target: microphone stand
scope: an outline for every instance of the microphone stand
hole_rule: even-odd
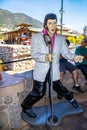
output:
[[[53,61],[49,62],[49,67],[50,65],[49,70],[50,70],[49,73],[50,71],[48,83],[49,83],[49,98],[50,102],[51,114],[48,118],[48,120],[51,124],[52,125],[55,123],[59,122],[58,121],[57,117],[53,115],[53,96],[52,92],[53,84],[53,73],[52,66],[52,62]],[[47,44],[45,45],[49,47],[49,54],[52,54],[52,47],[51,36],[50,38],[49,34],[44,34],[46,35],[43,35],[45,43]]]
[[[52,66],[52,62],[53,61],[49,62],[50,67],[49,71],[50,69],[49,82],[49,96],[50,104],[51,114],[48,118],[48,120],[53,126],[53,124],[58,122],[58,121],[57,117],[53,115],[53,96],[52,92],[53,84],[53,73]],[[48,46],[49,48],[49,54],[52,54],[52,44]]]

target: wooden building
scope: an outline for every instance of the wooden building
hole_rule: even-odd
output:
[[[35,33],[40,31],[41,29],[40,28],[34,29],[32,26],[32,25],[25,23],[20,23],[22,24],[17,24],[15,29],[12,31],[6,32],[3,34],[5,42],[8,44],[16,44],[14,43],[19,44],[23,44],[24,41],[32,39],[31,38],[32,31],[34,33]]]

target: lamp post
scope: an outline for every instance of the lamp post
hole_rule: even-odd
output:
[[[63,12],[64,14],[63,5],[63,0],[61,0],[61,7],[60,11],[59,11],[61,15],[60,22],[60,34],[62,34],[62,30],[64,29],[62,29],[63,21]]]

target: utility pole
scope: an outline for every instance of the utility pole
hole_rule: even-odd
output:
[[[62,29],[63,23],[63,12],[64,14],[63,5],[63,0],[61,0],[61,10],[59,11],[61,16],[60,21],[60,34],[62,34],[62,30],[64,29]]]

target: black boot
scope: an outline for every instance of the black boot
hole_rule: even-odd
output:
[[[75,108],[79,108],[78,101],[77,103],[76,99],[73,98],[70,102],[73,107]]]
[[[71,104],[74,108],[78,108],[79,106],[77,101],[76,100],[75,98],[74,100],[73,93],[69,91],[65,96],[65,97]]]
[[[32,118],[36,118],[37,116],[32,110],[32,108],[28,108],[30,109],[23,109],[23,112],[27,114],[28,116]]]

